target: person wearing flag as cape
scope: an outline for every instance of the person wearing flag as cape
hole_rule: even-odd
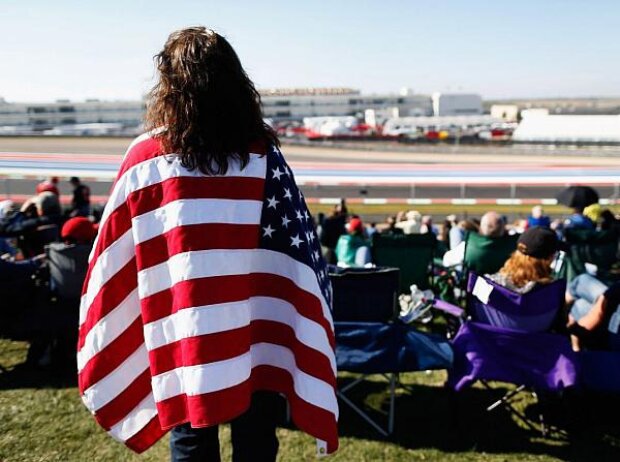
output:
[[[139,453],[147,449],[169,431],[172,461],[219,460],[218,424],[230,422],[234,461],[275,461],[278,449],[274,397],[285,396],[292,420],[300,429],[316,438],[319,454],[333,453],[338,447],[335,348],[331,307],[331,289],[316,233],[304,199],[281,152],[276,134],[263,120],[259,95],[227,39],[203,27],[192,27],[172,33],[155,59],[159,78],[149,96],[146,120],[147,133],[136,139],[127,150],[102,217],[81,297],[78,351],[78,381],[82,400],[108,434]]]

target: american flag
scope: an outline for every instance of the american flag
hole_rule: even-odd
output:
[[[320,452],[332,453],[338,447],[335,346],[330,309],[331,293],[325,265],[310,214],[287,163],[276,147],[252,151],[249,164],[243,169],[234,161],[225,175],[207,176],[183,167],[178,156],[162,154],[158,139],[147,134],[135,140],[127,151],[104,212],[91,257],[81,301],[78,352],[79,389],[84,402],[99,424],[113,437],[139,453],[147,449],[174,426],[188,422],[196,428],[227,422],[247,410],[253,390],[268,390],[282,393],[288,400],[294,424],[317,439]]]

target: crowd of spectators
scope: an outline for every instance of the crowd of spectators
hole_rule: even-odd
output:
[[[81,286],[86,272],[88,255],[97,232],[96,218],[92,213],[89,188],[74,177],[68,181],[73,188],[73,197],[68,207],[63,210],[59,188],[59,178],[51,178],[36,185],[36,194],[26,200],[19,206],[10,200],[0,201],[0,296],[5,307],[0,314],[0,334],[10,336],[14,332],[20,338],[32,340],[28,360],[39,365],[50,364],[53,347],[62,344],[65,351],[64,359],[72,360],[76,342],[75,338]]]
[[[359,216],[349,212],[344,200],[336,206],[328,217],[318,216],[318,231],[324,254],[328,262],[343,267],[372,267],[372,235],[376,233],[387,235],[400,235],[433,233],[444,250],[441,258],[444,267],[458,268],[464,263],[466,233],[474,233],[491,238],[497,238],[507,235],[518,235],[516,249],[498,272],[486,275],[492,280],[518,293],[527,293],[539,285],[553,282],[560,252],[567,247],[563,241],[566,230],[605,230],[614,229],[620,237],[620,219],[610,210],[604,209],[597,203],[584,207],[572,207],[572,213],[562,219],[553,219],[546,214],[542,206],[533,207],[530,215],[525,219],[509,224],[504,216],[494,211],[485,212],[480,218],[468,218],[460,220],[454,215],[448,215],[441,226],[434,225],[430,216],[425,216],[414,210],[400,212],[393,216],[388,216],[385,222],[365,225]],[[600,332],[602,327],[615,323],[620,325],[620,283],[610,284],[597,279],[596,274],[581,274],[571,281],[566,292],[567,322],[570,329],[588,333]],[[580,349],[580,340],[589,335],[573,335],[573,348]],[[616,258],[620,258],[620,249]]]
[[[620,236],[620,221],[610,210],[602,209],[598,203],[583,207],[574,207],[571,214],[564,219],[551,219],[541,206],[534,206],[528,218],[508,224],[505,217],[494,211],[485,212],[479,219],[470,217],[460,219],[455,215],[448,215],[440,226],[435,225],[431,217],[414,210],[404,211],[386,218],[385,222],[365,224],[360,216],[350,213],[344,199],[327,215],[317,214],[317,229],[324,256],[329,263],[344,267],[372,267],[372,238],[375,233],[383,235],[434,234],[442,250],[439,256],[444,267],[459,268],[464,262],[467,232],[493,238],[518,233],[517,248],[498,272],[487,276],[509,289],[522,293],[553,280],[553,271],[564,234],[568,229],[603,230],[615,229]],[[80,292],[87,265],[87,258],[96,235],[98,217],[90,202],[90,189],[74,176],[69,182],[73,189],[70,204],[63,210],[61,205],[58,178],[51,178],[37,185],[35,195],[27,200],[18,208],[11,200],[0,201],[0,274],[1,286],[14,310],[27,309],[19,304],[20,296],[13,288],[29,287],[29,281],[43,277],[45,290],[69,304],[76,316]],[[568,325],[590,333],[609,323],[620,322],[620,314],[613,316],[620,299],[620,284],[606,285],[592,274],[583,274],[575,278],[568,286],[566,301],[569,308]],[[574,337],[574,348],[579,349],[579,341]]]

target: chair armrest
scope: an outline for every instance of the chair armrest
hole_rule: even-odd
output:
[[[462,308],[439,299],[435,299],[433,303],[433,308],[455,317],[458,318],[464,318],[466,312]]]

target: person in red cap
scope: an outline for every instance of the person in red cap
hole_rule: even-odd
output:
[[[335,251],[339,266],[349,267],[350,266],[363,266],[370,262],[370,258],[369,243],[364,234],[364,228],[362,220],[359,217],[353,216],[347,225],[347,234],[342,235],[338,240]]]
[[[58,177],[50,177],[50,178],[39,183],[36,187],[36,193],[39,194],[43,192],[50,192],[54,194],[59,197],[60,193],[57,186],[58,182]]]
[[[73,244],[92,244],[97,233],[95,225],[86,217],[75,217],[68,220],[63,226],[61,232],[61,237],[66,243]]]

